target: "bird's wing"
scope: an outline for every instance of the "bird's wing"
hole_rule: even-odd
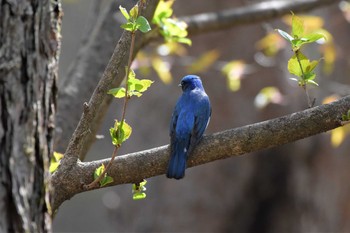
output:
[[[200,103],[200,106],[198,106],[194,122],[194,126],[191,135],[191,139],[189,151],[191,153],[194,148],[198,143],[202,137],[206,128],[207,128],[210,119],[211,113],[211,108],[210,104],[209,99],[205,99],[204,101]]]

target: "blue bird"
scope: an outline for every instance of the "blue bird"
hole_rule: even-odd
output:
[[[180,179],[184,177],[185,173],[187,159],[201,139],[204,132],[208,125],[211,114],[211,107],[209,99],[203,87],[200,77],[193,75],[186,75],[181,81],[181,87],[183,92],[176,105],[171,119],[170,130],[170,139],[171,155],[166,176],[170,178]]]

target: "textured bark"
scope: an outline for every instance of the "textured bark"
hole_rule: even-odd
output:
[[[54,120],[56,104],[58,55],[60,38],[59,29],[61,13],[59,1],[51,0],[41,1],[10,1],[0,0],[0,214],[0,232],[42,232],[51,231],[51,220],[49,194],[48,171],[53,139]]]

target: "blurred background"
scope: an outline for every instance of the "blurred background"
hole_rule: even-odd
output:
[[[117,186],[79,194],[62,204],[54,220],[54,232],[350,232],[350,152],[349,126],[326,133],[275,148],[228,159],[188,169],[185,178],[179,181],[166,179],[165,175],[148,179],[146,200],[132,201],[131,184]],[[171,53],[171,45],[162,45],[155,43],[145,48],[134,63],[138,75],[156,81],[141,98],[133,98],[129,103],[127,114],[128,123],[133,127],[133,133],[128,141],[121,148],[121,154],[153,148],[169,143],[168,129],[171,115],[177,99],[181,94],[181,89],[177,86],[181,78],[188,73],[195,73],[201,77],[212,104],[212,118],[206,133],[208,134],[277,117],[306,109],[307,101],[304,90],[288,78],[294,77],[287,71],[287,61],[294,54],[283,38],[270,34],[276,27],[289,32],[288,17],[257,24],[237,26],[227,30],[200,34],[192,37],[192,46],[177,45]],[[315,17],[304,18],[311,27],[323,27],[332,35],[326,44],[309,45],[304,51],[313,61],[321,58],[316,80],[321,86],[310,89],[310,95],[315,98],[318,105],[350,93],[350,45],[349,2],[338,3],[306,13]],[[92,12],[113,6],[116,12],[119,5],[129,7],[132,1],[119,1],[113,5],[107,0],[97,4],[92,0],[63,0],[62,48],[59,71],[61,80],[70,79],[67,75],[94,21]],[[212,12],[248,5],[259,1],[229,1],[221,0],[181,1],[174,2],[174,15],[178,17],[199,13]],[[120,115],[122,100],[114,100],[98,134],[106,136],[96,141],[86,157],[88,161],[110,157],[113,147],[109,138],[109,128]],[[116,35],[110,48],[105,48],[112,53],[120,35]],[[110,19],[118,29],[121,22],[115,17]],[[101,76],[103,68],[91,75]],[[262,39],[271,36],[268,43]]]

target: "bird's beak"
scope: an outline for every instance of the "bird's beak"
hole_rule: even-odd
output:
[[[181,83],[177,86],[182,87]]]

